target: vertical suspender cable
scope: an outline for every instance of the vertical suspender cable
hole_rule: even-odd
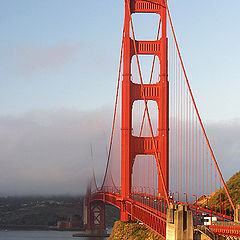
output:
[[[199,122],[204,135],[206,141],[211,154],[213,159],[214,163],[219,175],[222,182],[227,195],[230,203],[233,209],[234,211],[235,209],[235,207],[232,200],[226,185],[219,167],[216,160],[215,156],[212,149],[208,138],[204,127],[198,111],[193,95],[191,90],[187,76],[183,63],[179,48],[177,43],[175,33],[173,27],[172,21],[170,15],[170,13],[168,8],[167,6],[167,11],[171,27],[173,35],[177,49],[178,54],[180,59],[181,64],[184,74],[188,88],[197,116]]]

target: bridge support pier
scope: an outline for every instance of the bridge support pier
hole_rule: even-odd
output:
[[[86,227],[86,235],[91,236],[102,236],[106,235],[105,216],[105,203],[101,201],[96,201],[90,202],[88,198],[87,197],[84,201],[84,215],[83,213],[84,219],[84,223]]]
[[[170,207],[167,212],[167,219],[166,236],[166,240],[184,240],[188,239],[189,240],[193,240],[193,220],[192,211],[190,211],[188,206],[186,205],[170,205]]]
[[[237,205],[234,213],[234,222],[240,223],[240,205]]]

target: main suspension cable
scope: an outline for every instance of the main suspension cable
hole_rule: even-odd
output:
[[[117,88],[115,99],[114,113],[113,117],[112,128],[110,142],[108,154],[107,163],[105,172],[103,182],[101,187],[101,191],[102,190],[105,183],[106,178],[108,169],[109,167],[111,153],[113,138],[114,131],[116,118],[117,109],[118,101],[119,89],[120,85],[121,71],[122,63],[123,47],[123,43],[125,30],[123,27],[122,38],[121,49],[120,58],[119,69],[118,73]],[[113,183],[116,188],[114,181]],[[111,180],[113,181],[113,179]]]

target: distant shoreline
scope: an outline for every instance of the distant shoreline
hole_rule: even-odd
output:
[[[63,230],[59,229],[55,226],[39,225],[0,225],[0,231],[13,230],[21,230],[25,231],[29,230],[29,231],[33,230],[44,231],[84,231],[84,229],[69,229]]]

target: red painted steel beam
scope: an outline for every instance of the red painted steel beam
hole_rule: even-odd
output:
[[[132,116],[131,95],[131,89],[130,85],[131,81],[131,53],[130,24],[130,16],[125,6],[125,13],[124,26],[125,32],[123,40],[124,47],[123,48],[123,69],[122,92],[122,104],[121,127],[121,195],[124,201],[130,197],[131,187],[131,173],[132,175],[131,169],[133,158],[132,160],[130,141],[131,141],[132,121]],[[128,215],[126,211],[124,205],[121,209],[121,221],[128,221]]]

